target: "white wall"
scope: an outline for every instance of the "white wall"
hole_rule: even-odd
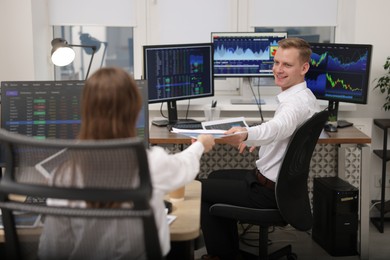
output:
[[[365,42],[373,44],[372,68],[371,73],[371,82],[382,75],[384,71],[383,67],[386,57],[390,56],[390,44],[389,46],[390,36],[387,26],[387,19],[390,8],[390,1],[386,0],[374,0],[370,1],[362,0],[357,0],[358,5],[357,5],[355,21],[356,41],[361,42]],[[374,118],[390,118],[390,111],[386,112],[380,108],[384,102],[384,96],[377,90],[373,90],[374,84],[370,84],[370,89],[367,106],[360,106],[356,112],[354,112],[355,116]],[[381,160],[371,152],[371,195],[371,199],[380,199],[380,188],[374,185],[376,176],[381,174]],[[382,145],[383,132],[371,124],[372,130],[372,147],[376,149],[381,149]],[[390,188],[386,188],[386,198],[390,199]],[[390,168],[388,164],[387,178],[390,178]],[[373,209],[373,214],[376,214]]]
[[[48,11],[47,0],[31,0],[32,20],[29,22],[32,24],[33,34],[34,65],[35,76],[35,80],[54,80],[54,73],[50,55],[51,55],[51,41],[53,38],[53,32],[52,28],[48,26],[49,22],[49,16]],[[35,33],[37,32],[43,32],[41,33]]]
[[[375,0],[371,1],[361,0],[348,0],[345,2],[352,1],[356,1],[356,8],[354,18],[348,15],[340,14],[339,19],[354,20],[354,27],[348,27],[349,31],[342,31],[338,32],[341,39],[343,34],[351,34],[350,31],[354,31],[351,40],[355,43],[365,43],[373,45],[372,65],[370,79],[370,88],[368,98],[368,105],[359,105],[356,112],[347,116],[360,117],[383,118],[390,118],[390,112],[386,112],[380,108],[384,102],[384,98],[378,90],[374,90],[373,80],[378,77],[384,72],[383,65],[387,56],[390,56],[389,42],[390,38],[390,34],[386,34],[388,31],[385,24],[385,20],[388,15],[388,11],[390,8],[390,1],[386,0]]]
[[[31,0],[20,0],[16,1],[12,0],[0,0],[0,33],[1,37],[0,44],[0,81],[9,80],[35,80],[33,38],[31,4]]]

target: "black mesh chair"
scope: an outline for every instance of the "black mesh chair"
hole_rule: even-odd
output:
[[[2,211],[2,221],[4,228],[6,259],[37,259],[38,246],[41,233],[48,221],[61,219],[73,224],[76,219],[81,223],[90,223],[83,227],[83,237],[77,239],[82,251],[83,259],[93,259],[89,256],[98,254],[112,260],[114,256],[110,250],[115,251],[115,259],[119,259],[116,246],[109,248],[104,246],[110,244],[108,240],[116,240],[118,233],[109,234],[114,220],[118,224],[124,223],[122,232],[126,235],[125,246],[121,244],[121,251],[130,259],[162,259],[161,250],[153,211],[149,204],[152,194],[152,188],[146,152],[143,141],[134,138],[99,141],[39,140],[32,138],[10,133],[0,129],[0,141],[5,154],[5,169],[0,179],[0,207]],[[23,214],[30,212],[41,216],[43,226],[27,230],[18,227],[20,218]],[[59,200],[76,203],[71,205],[60,206],[54,203],[50,207],[47,198],[52,201]]]
[[[296,254],[292,253],[291,245],[282,248],[268,255],[268,232],[270,227],[275,226],[284,226],[288,224],[300,231],[306,231],[312,228],[312,215],[307,184],[308,177],[312,155],[321,132],[328,117],[328,111],[322,111],[314,115],[300,126],[294,133],[287,148],[276,183],[275,192],[278,208],[276,209],[257,209],[224,204],[215,204],[210,207],[210,212],[214,215],[238,220],[240,222],[259,226],[259,255],[257,259],[277,259],[286,255],[288,259],[297,259]]]

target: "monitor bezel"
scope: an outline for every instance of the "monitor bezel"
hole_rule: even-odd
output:
[[[147,71],[148,67],[147,60],[147,52],[154,49],[158,49],[160,50],[167,49],[190,48],[205,48],[205,47],[209,48],[210,52],[209,58],[210,70],[209,74],[210,78],[209,82],[210,86],[210,91],[206,93],[197,95],[183,96],[155,99],[150,99],[150,93],[148,93],[148,104],[157,103],[171,102],[183,100],[202,98],[214,96],[215,92],[214,80],[213,65],[213,47],[212,43],[187,43],[185,44],[170,44],[148,45],[143,45],[143,78],[147,80],[149,85],[149,91],[151,87],[147,74],[149,72]]]
[[[343,43],[309,43],[311,47],[316,46],[321,47],[338,48],[352,48],[367,49],[368,53],[367,54],[367,60],[365,76],[364,82],[362,88],[362,92],[361,99],[350,99],[339,97],[335,98],[329,97],[313,92],[317,99],[321,100],[325,100],[331,102],[341,102],[357,104],[367,104],[368,100],[369,85],[371,65],[372,53],[373,46],[369,44]],[[307,72],[304,79],[306,79]]]
[[[288,37],[288,33],[286,32],[211,32],[211,41],[214,46],[214,40],[215,36],[230,37],[242,37],[246,36],[251,37],[255,37],[262,38],[271,36],[276,37],[278,36],[286,38]],[[216,70],[214,68],[215,64],[214,63],[213,69],[214,71],[214,77],[230,78],[245,77],[268,77],[270,78],[274,76],[272,71],[269,73],[232,73],[216,74]],[[215,63],[215,58],[213,54],[213,59]],[[215,51],[215,45],[214,47],[213,45],[214,49]]]

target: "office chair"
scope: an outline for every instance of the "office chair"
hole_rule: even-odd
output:
[[[275,192],[278,208],[276,209],[258,209],[218,203],[211,206],[209,210],[212,215],[238,220],[240,222],[259,226],[259,255],[257,259],[277,259],[286,255],[289,260],[297,259],[296,254],[292,252],[291,245],[286,246],[268,255],[268,231],[271,226],[284,226],[288,224],[300,231],[306,231],[311,229],[313,223],[307,184],[311,158],[321,132],[328,117],[328,111],[323,111],[315,114],[300,126],[297,129],[292,136],[283,159],[276,183]]]
[[[77,233],[80,229],[76,230],[74,223],[96,223],[96,225],[81,225],[86,237],[77,238],[83,255],[83,259],[91,259],[90,254],[97,253],[107,259],[114,259],[109,250],[116,251],[115,259],[119,259],[117,249],[121,249],[127,259],[163,259],[153,211],[149,204],[152,194],[152,188],[146,152],[143,142],[137,138],[91,141],[58,140],[37,140],[33,138],[10,133],[0,128],[0,141],[4,151],[5,162],[5,169],[0,179],[0,205],[5,236],[5,243],[6,259],[37,259],[38,244],[42,230],[49,219],[54,220],[63,219],[68,223],[72,223],[72,231]],[[26,233],[17,232],[18,218],[23,215],[19,212],[29,212],[41,215],[44,225]],[[109,233],[114,226],[113,220],[121,229],[124,222],[121,244],[108,249],[109,240],[117,241],[118,233]],[[74,205],[51,206],[47,198],[70,202]],[[58,184],[57,179],[67,180],[72,175],[70,182]],[[48,184],[48,179],[54,180]]]

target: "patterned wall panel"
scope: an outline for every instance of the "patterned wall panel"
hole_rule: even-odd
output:
[[[361,155],[362,157],[361,150],[356,146],[352,146],[354,147],[349,147],[345,148],[345,170],[344,168],[345,176],[345,180],[352,185],[357,188],[360,188],[360,183],[361,163]]]
[[[239,153],[237,148],[229,145],[217,144],[215,147],[213,152],[209,153],[203,155],[201,162],[201,170],[198,178],[207,178],[208,174],[213,171],[221,169],[251,169],[255,168],[255,162],[258,157],[258,150],[256,150],[251,153],[247,151],[241,154]]]
[[[207,178],[208,174],[214,170],[223,169],[240,168],[251,169],[255,167],[255,162],[258,156],[258,149],[251,153],[247,151],[242,154],[238,153],[237,149],[229,145],[217,144],[212,151],[203,155],[201,161],[201,168],[198,178]],[[331,144],[317,144],[312,157],[308,182],[308,186],[310,199],[312,199],[313,187],[313,178],[322,177],[328,177],[337,176],[338,172],[338,168],[339,146]],[[344,175],[347,181],[359,189],[359,187],[361,160],[361,150],[356,146],[355,146],[345,148],[345,164]],[[174,145],[166,147],[172,152],[177,152],[187,147],[187,145]]]
[[[313,153],[310,166],[310,171],[308,181],[308,187],[310,200],[312,200],[313,188],[313,179],[319,177],[331,177],[337,175],[338,163],[338,146],[334,145],[324,144],[317,144]]]

